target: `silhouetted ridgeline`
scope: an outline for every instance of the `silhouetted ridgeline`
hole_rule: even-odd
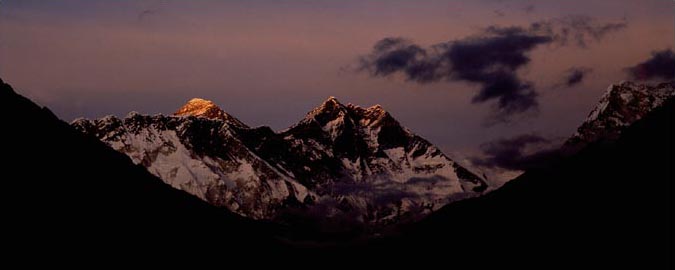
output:
[[[234,254],[245,254],[260,257],[251,264],[265,263],[307,265],[309,261],[322,260],[326,264],[357,264],[357,259],[365,259],[380,266],[405,262],[422,263],[441,262],[443,269],[466,265],[478,268],[493,265],[533,266],[543,269],[563,265],[577,268],[622,266],[657,269],[670,263],[672,250],[673,110],[675,101],[671,100],[627,129],[614,144],[592,144],[574,156],[527,173],[488,195],[455,203],[445,207],[421,222],[410,226],[398,236],[359,244],[329,248],[291,248],[274,240],[285,231],[274,225],[248,220],[214,207],[184,192],[173,189],[121,154],[92,137],[86,137],[55,117],[51,112],[14,93],[10,86],[0,81],[0,112],[3,118],[0,139],[4,158],[2,183],[4,242],[15,253],[37,257],[66,254],[76,258],[93,256],[119,259],[127,257],[114,252],[145,254],[159,251],[166,256],[161,261],[192,259],[217,263],[245,259]],[[269,256],[283,254],[286,258],[278,261]]]

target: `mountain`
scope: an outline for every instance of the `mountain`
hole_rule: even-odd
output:
[[[439,208],[452,201],[481,194],[487,188],[484,180],[445,156],[438,148],[405,128],[379,105],[365,109],[351,104],[345,105],[332,97],[310,112],[297,124],[281,132],[276,132],[266,126],[251,128],[206,99],[192,99],[171,116],[158,115],[150,116],[133,113],[122,119],[112,116],[96,120],[78,119],[71,124],[78,130],[95,137],[128,156],[173,187],[186,191],[212,204],[255,219],[280,220],[298,219],[295,215],[311,215],[319,219],[353,220],[357,223],[384,225],[417,218]]]
[[[191,116],[208,118],[213,119],[219,119],[229,124],[239,128],[250,128],[239,120],[219,108],[216,104],[211,101],[198,98],[194,98],[190,100],[176,112],[173,114],[176,116]]]
[[[95,121],[77,120],[72,124],[77,130],[94,135],[116,150],[128,155],[136,164],[140,164],[175,188],[186,191],[214,205],[225,207],[244,216],[260,219],[268,217],[278,208],[288,203],[301,203],[308,195],[305,188],[255,154],[239,139],[241,128],[247,128],[236,119],[228,117],[211,118],[197,117],[146,116],[131,112],[126,118],[106,117]]]
[[[410,224],[398,235],[347,245],[300,248],[288,246],[275,240],[285,229],[277,225],[250,220],[212,206],[196,197],[172,188],[124,155],[91,136],[85,136],[57,118],[48,110],[15,93],[10,86],[0,80],[0,111],[4,116],[0,138],[4,155],[3,164],[2,215],[5,234],[2,241],[9,248],[4,258],[31,264],[25,257],[48,259],[52,263],[78,263],[82,259],[112,262],[131,260],[174,264],[188,259],[193,265],[205,261],[223,264],[241,261],[250,265],[265,262],[298,266],[326,264],[372,264],[382,266],[405,264],[482,268],[492,266],[542,269],[551,266],[609,268],[672,269],[672,224],[673,137],[675,99],[668,100],[627,127],[610,143],[592,142],[578,152],[526,173],[492,193],[446,205],[417,223]],[[190,116],[177,118],[208,120],[208,118]]]
[[[135,253],[146,258],[149,251],[167,254],[179,253],[188,257],[192,249],[199,250],[200,256],[207,256],[210,250],[195,248],[218,243],[226,243],[237,250],[227,252],[231,254],[282,250],[282,245],[274,240],[277,226],[245,219],[228,211],[214,207],[191,195],[173,188],[147,171],[144,167],[136,165],[127,157],[94,138],[84,135],[56,117],[48,110],[15,93],[11,87],[0,80],[0,113],[5,116],[2,122],[3,130],[0,134],[3,158],[2,167],[2,212],[4,232],[3,244],[13,247],[4,255],[9,259],[15,253],[43,258],[58,257],[58,261],[74,261],[82,256],[89,258],[108,258],[117,261]]]
[[[590,143],[598,141],[612,141],[617,139],[622,130],[642,118],[654,109],[660,106],[666,101],[675,95],[675,82],[662,83],[653,85],[645,84],[638,84],[627,81],[610,86],[600,100],[597,106],[592,110],[587,118],[574,135],[566,141],[563,147],[563,151],[573,153],[578,151]]]
[[[481,267],[514,265],[520,268],[559,266],[603,268],[622,267],[652,269],[672,269],[672,199],[675,162],[674,133],[675,99],[671,98],[623,128],[613,141],[593,141],[578,151],[539,168],[530,170],[491,193],[447,205],[418,223],[410,225],[400,236],[380,240],[355,248],[354,254],[366,253],[370,250],[378,250],[393,258],[423,258],[445,262],[452,260],[452,266],[464,265],[481,268]]]

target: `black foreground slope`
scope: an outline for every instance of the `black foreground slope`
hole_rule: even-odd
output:
[[[573,157],[551,164],[546,168],[528,172],[498,190],[483,197],[459,202],[443,208],[412,228],[400,238],[383,240],[374,246],[366,245],[368,249],[376,248],[394,256],[426,255],[421,257],[434,258],[476,266],[499,265],[510,263],[538,265],[545,269],[555,266],[567,265],[582,269],[595,265],[605,269],[612,266],[633,266],[637,269],[672,269],[672,249],[672,193],[673,171],[673,112],[675,100],[670,101],[627,129],[615,144],[591,145]]]
[[[242,252],[250,249],[263,250],[267,248],[274,250],[278,246],[272,240],[273,227],[241,218],[224,210],[215,208],[188,194],[171,188],[139,166],[134,165],[128,157],[111,149],[94,137],[86,137],[55,117],[48,109],[40,108],[29,100],[15,93],[10,86],[0,80],[0,114],[2,118],[0,141],[3,156],[2,173],[3,224],[8,235],[2,241],[16,251],[24,251],[30,254],[80,252],[98,253],[102,250],[119,249],[126,252],[136,250],[146,252],[171,250],[177,254],[187,254],[199,251],[204,244],[225,244]]]

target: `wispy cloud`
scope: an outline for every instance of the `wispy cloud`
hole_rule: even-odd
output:
[[[524,12],[528,14],[533,13],[535,11],[536,7],[535,5],[532,4],[525,6],[523,9]]]
[[[650,58],[632,67],[627,68],[626,70],[632,79],[641,80],[647,80],[658,79],[671,80],[675,79],[675,54],[672,49],[667,49],[665,50],[653,52]]]
[[[137,21],[141,22],[142,21],[147,17],[152,15],[156,13],[157,11],[158,10],[151,9],[147,9],[142,11],[138,14]]]
[[[525,134],[505,139],[504,138],[485,143],[480,147],[484,156],[471,158],[472,163],[476,166],[492,169],[497,168],[523,171],[544,166],[559,156],[559,140],[547,138],[534,134]]]
[[[565,72],[561,81],[558,86],[560,87],[564,87],[568,88],[573,87],[580,84],[584,82],[588,75],[593,72],[593,69],[586,67],[572,67]]]

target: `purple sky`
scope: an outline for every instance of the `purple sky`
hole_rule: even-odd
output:
[[[122,116],[133,110],[143,113],[172,113],[192,96],[210,99],[251,126],[268,125],[279,131],[296,122],[328,96],[335,96],[343,102],[364,105],[381,104],[406,126],[439,146],[447,153],[476,153],[483,142],[534,132],[547,137],[568,137],[582,121],[609,84],[627,79],[625,68],[647,60],[652,51],[671,48],[675,39],[673,28],[673,2],[665,0],[604,0],[528,1],[522,0],[430,1],[81,1],[49,1],[1,0],[0,5],[0,76],[23,94],[50,108],[67,122],[79,116],[91,118],[112,114]],[[628,27],[610,33],[584,47],[574,46],[542,45],[526,53],[532,61],[516,71],[518,76],[537,86],[539,112],[507,123],[485,126],[493,102],[471,103],[480,86],[463,81],[440,81],[423,84],[408,81],[402,76],[372,77],[366,72],[357,71],[359,57],[369,54],[375,43],[386,37],[403,37],[423,47],[473,36],[490,26],[528,26],[533,22],[584,15],[599,23],[625,22]],[[592,69],[580,83],[569,88],[561,86],[565,72],[573,67]]]

